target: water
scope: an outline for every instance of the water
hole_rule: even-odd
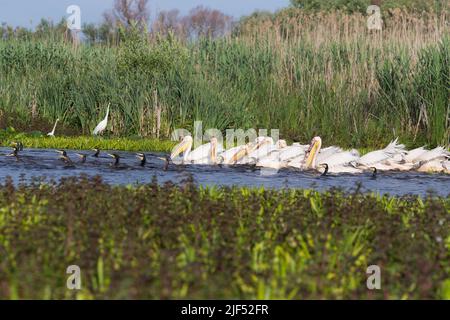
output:
[[[313,188],[319,190],[324,190],[337,187],[347,190],[353,189],[360,183],[364,191],[373,191],[381,194],[402,195],[425,195],[430,191],[437,195],[446,197],[450,195],[450,176],[443,174],[430,174],[411,172],[379,172],[377,179],[372,179],[371,173],[356,175],[345,174],[322,177],[315,174],[286,169],[280,170],[276,175],[265,175],[260,169],[243,166],[232,167],[202,166],[198,165],[180,166],[170,165],[167,171],[163,170],[164,162],[159,158],[163,154],[153,153],[147,153],[147,163],[145,167],[139,166],[139,162],[134,153],[126,152],[114,152],[121,156],[120,166],[116,168],[111,166],[113,159],[103,151],[98,159],[91,156],[93,151],[80,151],[89,155],[85,164],[80,163],[76,151],[66,150],[75,165],[70,167],[58,159],[59,155],[55,150],[37,149],[26,149],[20,153],[20,160],[16,161],[15,157],[5,157],[11,152],[11,148],[0,148],[0,182],[10,175],[16,183],[22,178],[28,181],[35,177],[58,180],[62,177],[78,176],[83,173],[92,176],[101,175],[104,181],[113,184],[122,184],[149,183],[155,175],[160,183],[168,181],[178,183],[186,178],[186,173],[191,173],[197,183],[203,185],[231,185],[256,187],[263,186],[267,188]]]

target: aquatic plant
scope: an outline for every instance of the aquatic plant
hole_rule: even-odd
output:
[[[99,177],[89,178],[81,176],[43,183],[38,180],[15,184],[10,179],[0,184],[0,298],[69,299],[115,298],[158,299],[178,298],[207,299],[215,298],[270,299],[401,299],[449,299],[450,259],[449,197],[392,197],[361,193],[358,188],[349,193],[333,190],[321,193],[311,190],[278,190],[217,187],[211,188],[198,187],[190,177],[180,186],[169,183],[160,186],[155,179],[151,184],[124,187],[105,184]],[[66,267],[77,264],[81,269],[82,289],[78,291],[66,289]],[[381,290],[368,290],[366,286],[368,265],[378,265],[381,269]]]

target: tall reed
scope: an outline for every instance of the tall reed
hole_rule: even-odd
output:
[[[360,14],[330,13],[305,14],[301,11],[290,10],[269,19],[243,25],[237,33],[222,39],[203,39],[183,45],[188,55],[181,66],[169,70],[155,80],[150,72],[130,70],[125,76],[117,68],[121,47],[112,47],[81,45],[75,48],[63,41],[0,41],[0,110],[5,114],[15,113],[26,119],[38,116],[51,122],[58,116],[67,124],[87,135],[103,116],[108,102],[112,105],[110,131],[115,135],[154,135],[156,123],[155,114],[161,113],[161,138],[168,138],[174,128],[184,127],[191,130],[195,120],[202,120],[204,128],[213,127],[223,130],[230,128],[255,128],[280,129],[281,137],[306,142],[314,135],[321,135],[327,144],[361,147],[379,147],[397,135],[409,145],[448,145],[450,136],[449,73],[450,39],[446,25],[446,11],[439,15],[432,13],[419,15],[394,11],[387,13],[382,34],[367,33],[366,17]],[[148,44],[152,49],[168,44],[155,41]]]

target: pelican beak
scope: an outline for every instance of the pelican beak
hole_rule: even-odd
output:
[[[217,140],[215,139],[211,139],[211,146],[210,150],[211,152],[210,156],[212,163],[216,164],[217,147]]]
[[[172,152],[170,158],[173,159],[180,154],[184,152],[188,149],[189,145],[189,141],[183,139],[183,141],[176,146],[175,147]]]
[[[245,146],[236,152],[231,159],[231,163],[234,163],[240,160],[241,159],[249,153],[249,149],[248,145],[245,145]]]
[[[306,168],[312,168],[315,159],[320,146],[320,142],[318,140],[314,139],[313,139],[307,153],[308,155],[306,160],[305,163]]]

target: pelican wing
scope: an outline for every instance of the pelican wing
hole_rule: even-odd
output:
[[[413,163],[417,162],[416,158],[417,159],[423,154],[427,152],[427,151],[424,147],[420,147],[409,151],[407,153],[404,157],[405,162],[409,163]]]
[[[249,153],[248,157],[256,159],[260,159],[267,156],[270,152],[276,150],[277,148],[272,144],[266,144],[268,145],[264,145],[257,149]]]
[[[327,162],[327,158],[335,154],[341,153],[342,149],[338,147],[329,147],[323,149],[318,153],[316,162],[318,163],[322,163]]]
[[[190,152],[189,157],[188,155],[188,160],[192,161],[196,161],[201,159],[208,158],[210,154],[211,144],[212,143],[207,143],[202,145]]]
[[[280,153],[280,160],[283,161],[287,161],[292,160],[297,157],[304,157],[306,150],[309,146],[293,145],[286,148],[282,151]]]
[[[321,162],[319,160],[319,156],[317,162],[319,164],[324,163],[328,164],[329,168],[344,166],[350,164],[351,162],[355,162],[358,161],[359,157],[354,153],[350,151],[342,151],[344,152],[339,152],[331,155],[329,156]]]
[[[381,150],[370,152],[360,158],[358,162],[360,164],[368,166],[381,162],[394,157],[398,154],[406,153],[404,144],[398,144],[398,138],[393,141],[385,148]]]
[[[443,161],[449,154],[443,147],[438,147],[434,149],[423,153],[415,159],[415,162],[426,162],[441,158],[442,158]]]

